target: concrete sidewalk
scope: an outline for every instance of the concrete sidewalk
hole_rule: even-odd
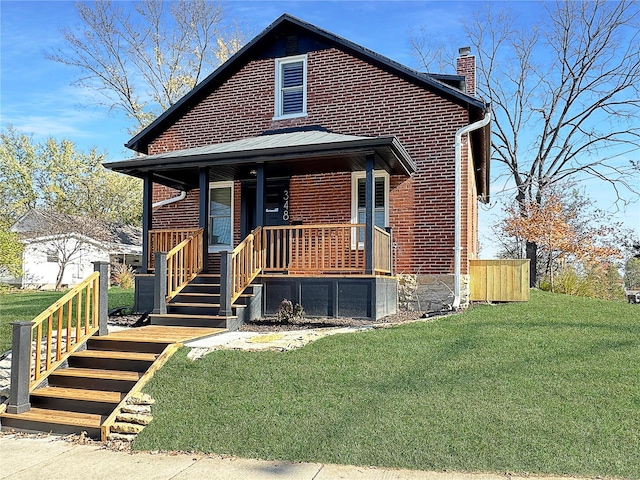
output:
[[[0,479],[36,479],[40,480],[57,479],[71,480],[78,479],[151,480],[222,479],[262,480],[272,479],[313,480],[346,479],[355,480],[486,480],[525,479],[509,475],[471,474],[442,472],[429,472],[321,464],[317,463],[294,463],[275,461],[263,461],[231,457],[209,456],[201,454],[133,453],[112,451],[102,448],[100,444],[88,445],[73,444],[57,437],[24,437],[12,435],[0,435]],[[537,477],[526,477],[527,480],[535,480]],[[554,477],[544,477],[544,480],[553,480]]]

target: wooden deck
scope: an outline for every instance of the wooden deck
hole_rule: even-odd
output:
[[[128,329],[115,332],[101,338],[111,340],[142,342],[175,343],[182,343],[197,339],[214,335],[224,332],[227,329],[221,328],[183,327],[155,325],[150,325],[137,328]]]

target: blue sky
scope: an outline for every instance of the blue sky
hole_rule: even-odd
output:
[[[106,151],[109,159],[122,159],[131,155],[123,146],[129,138],[124,117],[92,104],[96,94],[71,85],[77,74],[72,68],[45,59],[44,53],[63,46],[60,29],[79,25],[72,1],[54,1],[38,2],[1,0],[0,5],[0,127],[12,125],[19,130],[33,134],[38,141],[49,136],[72,139],[81,151],[95,146],[100,151]],[[227,1],[227,12],[253,34],[258,33],[284,12],[289,13],[411,67],[418,67],[410,52],[409,31],[426,25],[434,34],[459,39],[459,47],[467,44],[462,29],[466,15],[476,2],[376,1],[233,1]],[[487,211],[481,210],[481,238],[483,256],[489,257],[493,254],[490,225],[500,213],[500,207],[496,206]],[[640,236],[640,205],[637,201],[624,211],[612,212],[612,219],[621,219]],[[523,19],[531,20],[540,7],[534,2],[511,2]],[[610,209],[612,204],[611,192],[598,189],[596,197],[601,208]],[[583,184],[590,189],[597,188],[596,182],[588,181]],[[492,189],[498,199],[500,185],[493,185]]]

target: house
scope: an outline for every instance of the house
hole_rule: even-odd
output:
[[[6,279],[6,283],[17,285],[23,288],[54,288],[58,282],[65,288],[73,286],[81,282],[94,271],[93,261],[101,261],[125,263],[133,268],[139,267],[142,250],[142,233],[140,228],[115,223],[101,222],[86,218],[78,218],[63,214],[38,210],[30,210],[11,226],[11,231],[18,233],[24,243],[22,270],[22,278]],[[65,266],[61,279],[59,276],[63,262]]]
[[[234,318],[247,309],[252,315],[273,315],[284,298],[300,304],[312,316],[348,316],[378,318],[395,312],[399,305],[424,311],[464,305],[468,300],[469,260],[476,258],[478,247],[478,203],[489,200],[490,117],[488,104],[475,97],[475,57],[461,48],[457,75],[420,73],[320,28],[284,14],[125,145],[137,153],[136,157],[104,164],[107,168],[144,179],[143,272],[137,279],[137,300],[140,309],[154,309],[153,323],[195,325],[214,318]]]

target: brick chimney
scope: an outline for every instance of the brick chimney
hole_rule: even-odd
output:
[[[476,92],[476,61],[475,56],[471,54],[471,47],[461,47],[459,50],[459,56],[456,63],[456,74],[465,77],[465,92],[470,95],[475,96]]]

